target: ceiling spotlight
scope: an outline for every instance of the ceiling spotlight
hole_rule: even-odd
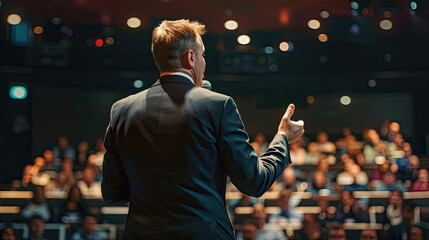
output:
[[[22,20],[20,15],[16,14],[10,14],[7,18],[7,22],[11,25],[17,25],[21,23],[21,19]]]
[[[236,30],[238,27],[238,23],[236,21],[232,20],[229,20],[224,23],[224,27],[228,30]]]
[[[315,19],[312,19],[308,21],[308,27],[312,29],[319,29],[321,24],[320,23],[319,21]]]
[[[242,45],[246,45],[250,43],[251,40],[249,36],[247,35],[240,35],[237,39],[238,43]]]
[[[131,19],[130,17],[127,21],[127,23],[128,27],[132,28],[136,28],[140,27],[141,24],[141,20],[139,18],[133,17]]]

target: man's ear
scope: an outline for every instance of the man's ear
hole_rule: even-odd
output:
[[[185,69],[192,69],[195,65],[195,53],[192,49],[190,50],[189,50],[183,55],[182,60],[182,64]]]

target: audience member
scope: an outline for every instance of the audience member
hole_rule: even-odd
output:
[[[95,182],[95,175],[94,171],[90,168],[85,168],[83,172],[83,175],[82,180],[78,181],[78,184],[77,184],[81,191],[83,197],[86,198],[100,198],[102,197],[101,192],[101,187],[100,183]]]
[[[16,235],[15,231],[11,225],[7,225],[2,229],[0,234],[1,240],[14,240],[16,239]]]
[[[376,230],[370,229],[363,229],[361,233],[360,240],[378,240],[378,236]]]
[[[388,228],[383,234],[385,239],[403,239],[404,236],[406,236],[406,228],[403,219],[402,210],[403,212],[403,204],[402,193],[397,190],[393,190],[389,199],[389,203],[385,209],[385,218],[384,223],[388,223]]]
[[[53,147],[53,150],[55,165],[60,165],[61,161],[66,158],[72,159],[72,160],[76,159],[75,152],[74,148],[70,146],[69,145],[68,139],[64,137],[59,137],[58,140],[58,145]]]
[[[290,155],[292,160],[295,165],[302,165],[306,163],[306,157],[307,153],[305,149],[302,146],[304,142],[302,141],[304,140],[301,140],[290,144]]]
[[[296,210],[296,206],[300,203],[299,202],[296,198],[292,197],[292,191],[288,189],[283,189],[279,194],[278,201],[278,205],[280,208],[279,212],[271,215],[269,218],[269,222],[272,223],[284,223],[297,222],[301,222],[303,217],[302,213],[301,213]]]
[[[78,146],[78,152],[76,162],[74,165],[75,172],[76,171],[82,171],[85,167],[87,163],[87,159],[89,155],[89,145],[87,141],[81,141]]]
[[[22,173],[22,177],[21,181],[17,180],[13,181],[11,185],[11,190],[22,191],[34,191],[35,185],[31,182],[32,176],[32,166],[30,165],[26,165],[23,170]]]
[[[50,179],[50,175],[47,173],[43,171],[43,170],[45,163],[45,159],[42,157],[36,157],[34,161],[34,164],[31,169],[32,175],[32,177],[31,182],[35,185],[45,186],[49,181]]]
[[[374,190],[377,191],[392,191],[397,190],[401,192],[401,193],[406,192],[406,189],[401,182],[398,182],[397,183],[395,174],[393,174],[390,170],[386,172],[385,172],[382,177],[382,181],[374,181]]]
[[[32,199],[30,201],[21,211],[21,216],[26,219],[31,219],[35,217],[39,217],[45,221],[48,221],[51,217],[51,213],[45,197],[43,187],[41,186],[36,186],[34,191],[34,195]]]
[[[346,240],[346,235],[343,227],[342,224],[336,223],[332,223],[326,228],[328,228],[327,232],[328,238],[328,240]]]
[[[321,153],[320,153],[318,144],[315,142],[311,142],[307,147],[307,151],[305,164],[312,165],[318,164],[319,161],[321,157]]]
[[[334,189],[328,180],[324,172],[319,170],[314,173],[314,177],[312,183],[311,181],[310,187],[307,191],[313,193],[311,194],[327,196],[335,193]]]
[[[421,191],[429,191],[429,183],[428,170],[426,169],[420,169],[418,172],[418,178],[415,182],[412,187],[412,191],[414,192]]]
[[[254,139],[254,142],[257,142],[259,145],[259,151],[258,155],[260,155],[264,153],[268,148],[268,143],[267,143],[265,135],[262,133],[257,133]]]
[[[379,135],[378,134],[374,129],[370,129],[367,133],[368,141],[366,145],[364,146],[364,150],[365,164],[375,164],[376,162],[376,157],[379,156],[383,156],[383,157],[387,156],[387,150],[386,143],[380,139]]]
[[[45,164],[43,170],[44,171],[53,171],[57,172],[60,171],[60,165],[61,164],[57,163],[59,165],[55,165],[54,160],[54,156],[52,151],[50,150],[45,150],[43,153],[43,157],[45,160]]]
[[[57,177],[49,182],[46,186],[45,189],[46,192],[49,192],[50,196],[57,197],[61,197],[66,195],[66,194],[69,190],[71,186],[71,184],[67,183],[67,176],[65,172],[63,170],[62,172],[58,173]]]
[[[335,155],[336,153],[336,148],[335,144],[329,141],[329,138],[327,133],[325,132],[319,132],[317,136],[317,140],[319,151],[322,153]]]
[[[83,226],[76,231],[71,237],[72,240],[84,240],[88,239],[95,240],[106,240],[109,238],[108,233],[104,231],[96,228],[97,220],[97,218],[93,215],[85,215],[83,221]]]
[[[367,215],[365,211],[359,206],[358,202],[353,196],[351,192],[347,191],[343,191],[341,197],[341,203],[338,207],[336,211],[335,216],[336,221],[344,223],[366,222],[367,220]]]
[[[29,225],[30,223],[30,233],[29,240],[48,240],[44,235],[44,228],[45,220],[40,217],[34,217],[30,220]]]
[[[277,229],[267,228],[266,226],[267,216],[264,205],[260,203],[258,203],[253,206],[254,210],[252,216],[252,217],[255,221],[257,231],[256,235],[257,235],[256,239],[259,240],[286,240],[286,237],[282,230]],[[245,239],[242,232],[237,234],[237,239]]]

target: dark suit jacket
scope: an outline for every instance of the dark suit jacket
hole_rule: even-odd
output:
[[[193,85],[190,80],[182,76],[170,75],[160,78],[153,86],[146,90],[118,101],[112,106],[109,125],[105,137],[105,146],[107,151],[104,157],[102,191],[104,200],[108,203],[125,203],[129,201],[130,205],[124,239],[234,239],[234,231],[227,214],[225,203],[225,191],[227,174],[239,190],[249,195],[258,197],[268,190],[273,183],[291,162],[286,136],[280,134],[276,135],[266,153],[258,159],[253,147],[249,144],[248,137],[235,104],[231,98]]]

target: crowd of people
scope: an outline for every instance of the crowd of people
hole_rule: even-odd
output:
[[[424,239],[426,232],[425,225],[414,221],[414,206],[403,199],[403,192],[429,191],[428,169],[420,168],[419,158],[412,153],[411,145],[402,137],[399,123],[385,121],[381,130],[363,128],[362,139],[358,140],[346,126],[343,131],[343,137],[334,142],[330,141],[327,133],[321,131],[314,142],[305,139],[290,145],[290,153],[293,164],[285,170],[276,183],[271,187],[270,192],[277,193],[277,198],[272,205],[263,197],[258,199],[242,194],[240,198],[228,199],[227,206],[231,219],[237,230],[237,239],[347,239],[343,223],[370,223],[368,211],[369,203],[368,198],[355,198],[354,191],[389,191],[390,195],[384,213],[376,221],[383,224],[383,230],[367,229],[361,231],[356,239]],[[91,152],[87,141],[80,142],[76,149],[69,145],[67,138],[59,137],[57,145],[35,158],[33,164],[25,166],[22,172],[22,178],[11,183],[10,190],[21,191],[33,191],[33,198],[21,210],[19,214],[22,221],[29,223],[30,239],[44,239],[44,223],[61,223],[66,225],[69,239],[108,239],[108,233],[94,227],[101,217],[89,212],[86,199],[101,199],[102,162],[105,151],[102,139],[97,140],[95,150]],[[302,200],[296,192],[309,193],[313,196],[318,196],[317,205],[321,211],[315,213],[304,213],[297,209]],[[263,154],[269,145],[263,133],[256,135],[252,144],[257,154]],[[15,231],[11,225],[6,225],[1,232],[2,239],[14,239]],[[45,198],[64,198],[63,204],[51,207]],[[301,227],[292,232],[280,227],[286,224],[301,224]],[[236,213],[240,207],[252,207],[251,214]],[[338,205],[333,207],[328,197],[334,195],[338,196]],[[227,187],[227,192],[238,192],[230,181]],[[302,166],[315,166],[310,170],[303,170]],[[277,211],[266,211],[270,207]]]

